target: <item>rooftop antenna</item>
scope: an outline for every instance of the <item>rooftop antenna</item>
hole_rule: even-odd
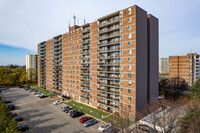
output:
[[[86,22],[85,16],[84,15],[84,25]]]
[[[70,29],[70,19],[69,22],[68,28]]]
[[[74,22],[74,27],[76,24],[76,18],[75,14],[73,14]]]

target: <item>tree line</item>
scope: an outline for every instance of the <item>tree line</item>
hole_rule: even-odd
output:
[[[7,87],[19,85],[23,84],[36,83],[37,81],[37,71],[35,69],[31,68],[27,70],[25,70],[19,67],[13,68],[4,67],[0,67],[0,86],[7,86]]]

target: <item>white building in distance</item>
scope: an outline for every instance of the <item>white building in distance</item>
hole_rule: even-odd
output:
[[[35,55],[27,54],[26,57],[26,70],[30,69],[31,68],[35,68],[33,69],[37,70],[37,55]]]
[[[169,73],[169,58],[160,58],[159,61],[159,74],[165,74]]]

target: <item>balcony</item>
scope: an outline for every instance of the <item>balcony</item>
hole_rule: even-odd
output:
[[[90,90],[81,89],[81,92],[88,93],[90,93]]]
[[[89,51],[82,51],[81,54],[89,54]]]
[[[81,46],[81,49],[89,49],[91,47],[89,46]]]
[[[44,44],[40,44],[40,48],[47,46],[46,45],[46,43],[42,43]]]
[[[60,46],[58,47],[54,47],[53,51],[54,50],[61,50],[63,48]]]
[[[114,24],[119,22],[119,18],[114,18],[116,19],[109,19],[107,22],[101,23],[97,26],[100,28]]]
[[[53,40],[54,44],[56,42],[62,41],[62,37],[57,38],[59,39],[55,39]]]
[[[118,48],[114,48],[104,49],[99,49],[98,51],[99,53],[106,52],[110,52],[119,51],[120,50],[119,46]]]
[[[105,69],[99,68],[101,69],[97,69],[97,71],[110,72],[119,72],[119,69]]]
[[[82,84],[81,87],[91,88],[90,87],[90,85],[88,85]]]
[[[90,32],[90,29],[88,28],[84,29],[80,32],[85,33]]]
[[[81,57],[82,60],[90,60],[90,57]]]
[[[109,41],[105,43],[99,43],[98,45],[99,47],[108,46],[115,45],[120,43],[119,39],[118,41],[110,41],[112,42]]]
[[[88,34],[86,34],[82,36],[83,39],[88,38],[91,36]]]
[[[82,44],[86,44],[90,42],[90,40],[86,40],[81,42]]]
[[[111,32],[117,30],[119,30],[120,26],[119,28],[119,24],[118,26],[113,26],[109,28],[103,29],[99,31],[99,34]]]
[[[58,42],[60,43],[54,43],[53,46],[61,46],[62,44],[62,42]]]
[[[89,73],[81,73],[81,76],[89,76],[91,74]]]
[[[89,67],[81,67],[81,70],[85,70],[90,69]]]
[[[103,56],[101,55],[97,58],[102,59],[109,59],[116,58],[120,58],[120,57],[119,53],[118,55],[113,55]]]
[[[119,33],[114,33],[116,34],[112,34],[104,36],[99,37],[98,40],[104,40],[108,39],[119,36]]]
[[[80,96],[86,99],[90,99],[90,97],[88,96],[82,95]]]
[[[120,62],[99,62],[98,65],[105,66],[109,66],[107,65],[112,66],[116,66],[120,65]]]

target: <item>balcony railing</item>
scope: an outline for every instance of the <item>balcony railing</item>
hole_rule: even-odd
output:
[[[99,62],[98,65],[120,65],[120,62]]]
[[[109,49],[99,49],[98,52],[106,52],[119,51],[121,49],[119,48],[111,48]]]
[[[103,40],[111,38],[118,36],[119,36],[119,33],[115,33],[117,34],[111,34],[106,36],[102,36],[97,39],[99,40]]]
[[[102,33],[112,32],[111,31],[119,29],[119,25],[117,26],[113,26],[109,28],[103,29],[99,31],[100,35]]]
[[[119,44],[120,43],[119,39],[118,41],[114,41],[103,43],[99,43],[98,45],[99,47],[112,45]]]
[[[84,29],[83,29],[82,33],[85,33],[90,31],[90,29],[88,28]]]
[[[113,58],[119,58],[120,56],[121,55],[116,55],[104,56],[100,55],[98,58],[106,59]]]
[[[90,42],[90,40],[86,40],[81,42],[83,44],[85,44]]]
[[[100,23],[98,27],[102,27],[107,26],[114,23],[119,22],[119,18],[114,18],[116,19],[110,19],[109,21],[102,23]]]

